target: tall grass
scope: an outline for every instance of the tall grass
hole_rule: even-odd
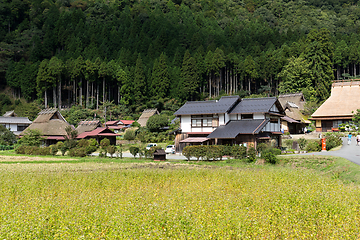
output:
[[[118,169],[118,164],[87,164],[38,164],[2,165],[0,172],[0,235],[2,239],[158,239],[194,239],[293,238],[302,239],[355,238],[359,237],[360,209],[360,189],[353,185],[344,185],[337,181],[322,177],[311,171],[285,169],[254,169],[234,170],[222,168],[213,169],[195,168],[166,169],[140,168]]]

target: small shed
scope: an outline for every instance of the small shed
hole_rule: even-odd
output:
[[[157,151],[156,149],[154,153],[153,156],[154,154],[154,159],[155,161],[159,161],[166,160],[166,154],[164,149],[157,149]]]

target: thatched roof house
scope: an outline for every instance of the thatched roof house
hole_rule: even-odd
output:
[[[301,112],[304,108],[304,106],[306,102],[304,97],[302,93],[294,93],[292,94],[287,94],[279,95],[279,97],[278,98],[282,106],[285,111],[285,116],[281,118],[282,129],[286,132],[289,132],[293,134],[300,133],[304,132],[302,130],[306,125],[312,123],[308,120],[307,120]]]
[[[312,114],[311,119],[316,121],[316,131],[328,131],[337,130],[340,124],[345,123],[351,121],[352,118],[357,109],[360,109],[360,81],[337,81],[332,84],[331,95],[316,111]]]
[[[145,109],[140,117],[137,122],[143,127],[145,127],[147,122],[150,117],[156,115],[154,114],[159,114],[158,110],[156,109],[146,109],[146,111]]]
[[[67,135],[66,131],[65,130],[66,127],[70,126],[69,124],[60,113],[60,112],[55,109],[45,109],[38,113],[38,116],[28,128],[23,131],[20,135],[24,135],[27,131],[32,130],[39,130],[42,134],[42,136],[46,138],[48,140],[55,140],[53,141],[46,141],[47,144],[50,144],[59,140],[64,140],[63,136]]]
[[[99,127],[101,127],[101,124],[99,120],[96,120],[92,121],[81,121],[76,129],[79,135],[80,134],[84,132],[89,132],[94,130]]]

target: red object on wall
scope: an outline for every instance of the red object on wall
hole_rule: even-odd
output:
[[[326,151],[326,138],[322,138],[322,151]]]

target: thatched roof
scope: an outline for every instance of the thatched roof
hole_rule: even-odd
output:
[[[55,109],[43,109],[38,115],[38,116],[28,128],[23,131],[20,135],[24,135],[28,130],[37,130],[41,131],[42,135],[45,136],[63,136],[67,134],[65,130],[66,126],[70,126],[60,113],[60,112]]]
[[[10,111],[9,111],[4,114],[3,117],[17,117],[17,115],[14,111],[14,110]]]
[[[160,113],[156,110],[158,109],[147,109],[145,110],[144,110],[142,114],[138,120],[137,122],[143,127],[145,127],[147,122],[150,117],[156,115],[154,114],[158,114]]]
[[[285,109],[289,102],[290,103],[294,104],[300,109],[298,110],[303,110],[306,102],[304,97],[302,93],[301,92],[299,93],[283,94],[278,96],[278,100],[279,100],[283,108]]]
[[[321,118],[351,118],[358,108],[360,110],[360,80],[355,82],[345,82],[335,83],[332,85],[331,96],[313,113],[311,117],[315,120]]]
[[[94,120],[96,121],[81,121],[76,129],[79,135],[80,134],[84,132],[88,132],[92,131],[98,127],[101,127],[101,124],[99,120]]]

